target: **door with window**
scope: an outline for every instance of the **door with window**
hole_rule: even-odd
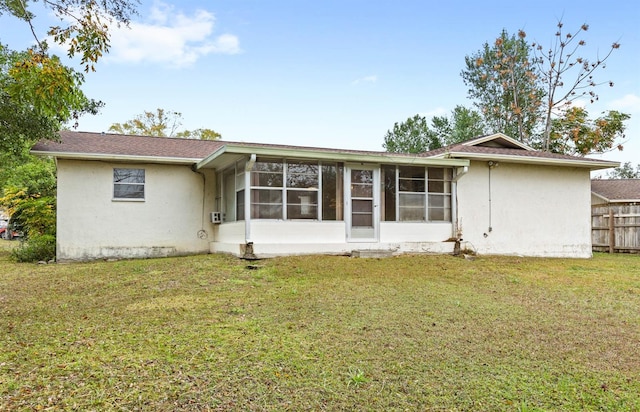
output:
[[[347,237],[349,241],[376,241],[378,237],[378,229],[379,219],[378,206],[377,202],[379,189],[379,169],[374,166],[354,165],[348,167],[347,173],[345,173],[346,185],[348,189],[347,197],[346,201],[348,222],[347,227]]]

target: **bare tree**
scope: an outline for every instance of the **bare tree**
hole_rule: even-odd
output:
[[[538,68],[540,80],[545,85],[546,101],[544,111],[545,119],[542,145],[545,151],[550,149],[553,115],[563,116],[563,112],[574,101],[579,98],[588,97],[591,103],[599,100],[595,90],[597,86],[608,83],[612,87],[612,81],[598,83],[594,77],[594,72],[598,69],[604,69],[606,66],[605,62],[620,45],[616,42],[612,44],[607,54],[601,58],[597,55],[594,61],[576,55],[580,48],[586,45],[585,41],[578,36],[589,29],[588,25],[584,24],[573,33],[563,33],[563,24],[560,20],[557,25],[558,30],[555,34],[555,39],[549,49],[545,53],[541,44],[532,43],[536,56],[534,60]],[[577,73],[573,81],[565,82],[564,77],[572,70]]]

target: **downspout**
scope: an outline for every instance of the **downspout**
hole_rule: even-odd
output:
[[[452,239],[455,239],[454,251],[454,255],[460,255],[460,243],[463,239],[462,238],[462,230],[461,223],[458,219],[457,185],[458,180],[462,177],[467,174],[469,170],[469,166],[465,166],[456,168],[456,173],[452,180],[452,199],[451,197],[452,205],[451,204],[452,212],[452,220],[454,224],[452,228]]]
[[[243,255],[243,259],[256,259],[253,249],[253,242],[251,239],[251,219],[250,214],[251,210],[250,199],[250,175],[257,158],[256,154],[251,154],[249,159],[245,166],[245,183],[244,181],[245,193],[244,195],[245,199],[244,209],[245,219],[245,249]]]
[[[204,227],[204,223],[206,212],[205,214],[206,194],[206,175],[202,172],[197,169],[195,164],[191,165],[191,170],[195,173],[199,174],[202,178],[202,183],[203,187],[202,192],[202,200],[201,223],[201,229],[197,233],[198,238],[202,240],[206,240],[209,236],[207,232]]]
[[[491,176],[491,171],[499,165],[499,163],[495,161],[488,161],[488,194],[489,222],[489,226],[487,231],[482,235],[486,238],[493,230],[492,225],[492,199]]]

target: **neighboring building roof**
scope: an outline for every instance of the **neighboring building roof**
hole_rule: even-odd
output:
[[[591,181],[591,187],[592,193],[601,198],[607,202],[612,203],[640,202],[640,179],[595,179]]]
[[[421,156],[437,158],[462,158],[474,160],[492,160],[497,161],[501,160],[516,163],[526,163],[565,166],[584,167],[595,170],[615,167],[619,166],[619,162],[615,162],[554,153],[535,150],[505,135],[499,133],[491,135],[483,136],[467,141],[451,145],[423,153]]]

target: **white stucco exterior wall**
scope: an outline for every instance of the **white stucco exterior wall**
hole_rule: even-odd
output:
[[[209,221],[207,213],[213,210],[215,179],[212,171],[206,172],[206,194],[203,175],[194,172],[187,166],[152,164],[132,164],[58,159],[57,168],[58,177],[57,222],[57,257],[59,261],[107,258],[156,257],[208,252],[213,233],[213,226]],[[113,168],[145,168],[145,201],[127,201],[113,200]]]
[[[458,222],[467,247],[481,254],[494,254],[557,257],[592,257],[590,220],[591,210],[590,173],[588,169],[564,167],[538,166],[500,162],[498,166],[492,169],[489,186],[489,168],[487,162],[473,162],[469,168],[469,172],[458,180]]]

